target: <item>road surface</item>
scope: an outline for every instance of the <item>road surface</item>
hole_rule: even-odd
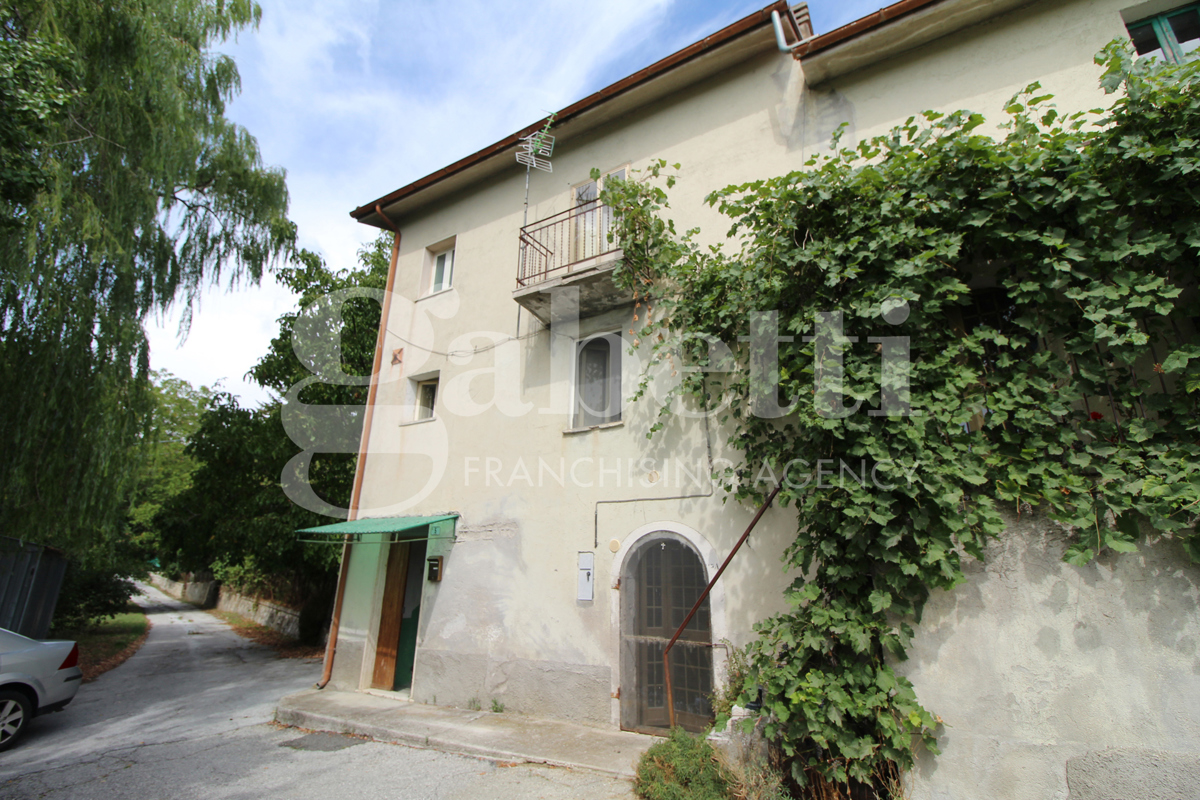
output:
[[[320,677],[320,661],[278,658],[272,650],[241,638],[217,618],[147,587],[138,599],[153,623],[143,649],[119,667],[84,685],[65,711],[37,718],[16,748],[0,755],[0,799],[82,800],[120,798],[132,800],[213,800],[399,798],[414,800],[440,798],[629,800],[629,782],[595,773],[533,765],[502,766],[489,761],[330,734],[312,734],[271,724],[273,709],[280,696],[310,686]]]

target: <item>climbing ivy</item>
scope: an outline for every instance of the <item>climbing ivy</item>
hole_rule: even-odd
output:
[[[1200,562],[1199,340],[1195,334],[1197,262],[1200,251],[1200,65],[1136,62],[1128,47],[1114,43],[1097,56],[1104,90],[1115,98],[1107,109],[1062,116],[1036,83],[1009,102],[999,136],[986,135],[980,114],[925,112],[880,137],[809,160],[802,171],[714,191],[706,200],[732,221],[724,245],[702,245],[695,229],[679,235],[667,215],[671,169],[661,160],[636,180],[607,182],[603,200],[616,209],[613,233],[625,252],[616,278],[637,296],[641,340],[653,351],[653,369],[682,373],[677,391],[716,410],[743,461],[719,476],[733,497],[757,504],[780,481],[780,503],[796,506],[798,529],[783,559],[798,577],[785,592],[790,610],[757,623],[743,704],[762,688],[766,731],[788,753],[796,780],[871,781],[896,765],[907,770],[921,744],[936,753],[937,718],[920,706],[911,684],[895,672],[930,592],[962,583],[964,557],[981,558],[988,539],[1004,535],[1009,514],[1041,514],[1070,532],[1066,561],[1083,565],[1103,552],[1132,552],[1143,535],[1174,536]],[[909,368],[885,367],[897,337],[910,337]],[[822,334],[819,313],[841,311],[844,339]],[[779,338],[756,336],[752,327],[772,322],[763,312],[777,312]],[[761,415],[762,398],[795,406],[775,417]],[[756,363],[770,363],[776,346],[778,389]],[[841,360],[843,385],[828,392]],[[668,398],[656,429],[666,423],[673,403]]]

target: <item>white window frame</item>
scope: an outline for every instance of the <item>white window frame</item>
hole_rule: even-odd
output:
[[[456,256],[456,248],[455,243],[451,243],[449,247],[442,247],[430,250],[430,262],[428,283],[426,287],[426,295],[436,294],[453,288],[453,284]],[[447,257],[449,267],[448,274],[444,275],[444,282],[439,286],[437,282],[438,259],[443,256]]]
[[[576,207],[577,203],[578,191],[589,184],[593,183],[597,183],[597,198],[599,197],[599,193],[603,191],[605,180],[619,172],[625,172],[625,179],[628,179],[631,168],[631,163],[624,163],[602,173],[598,181],[594,181],[589,177],[571,186],[571,208]]]
[[[436,405],[440,388],[438,375],[434,377],[415,381],[414,421],[424,421],[434,419],[436,415]],[[433,386],[433,399],[428,407],[422,403],[425,387]]]
[[[623,421],[624,406],[623,387],[623,354],[624,340],[621,334],[621,329],[598,332],[575,340],[572,359],[571,386],[571,409],[570,430],[584,430],[613,425],[620,425]],[[580,407],[581,398],[580,373],[580,357],[584,348],[588,343],[598,339],[607,339],[610,346],[607,379],[613,386],[615,393],[609,400],[609,405],[616,403],[615,415],[600,422],[585,422]]]

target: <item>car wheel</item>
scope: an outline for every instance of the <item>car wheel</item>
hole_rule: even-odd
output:
[[[13,746],[20,738],[32,717],[32,705],[26,695],[17,691],[7,690],[0,692],[0,751],[6,750]]]

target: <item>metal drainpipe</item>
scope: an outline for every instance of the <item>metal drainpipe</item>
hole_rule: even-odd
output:
[[[401,234],[395,225],[378,204],[375,209],[394,234],[394,238],[385,295],[381,311],[381,316],[358,460],[348,518],[352,520],[356,519],[360,500],[371,425],[389,313],[392,293],[394,285]],[[347,534],[344,539],[335,602],[324,660],[322,679],[314,685],[317,690],[323,689],[331,679],[342,610],[351,549],[351,535]]]
[[[794,54],[795,51],[809,40],[803,37],[793,15],[788,11],[789,21],[798,40],[792,45],[787,44],[782,21],[778,10],[772,10],[770,16],[778,50],[784,53]]]
[[[768,496],[763,504],[759,509],[745,531],[692,608],[664,650],[663,656],[664,676],[665,680],[670,727],[674,728],[676,724],[671,675],[668,662],[668,656],[670,651],[728,565],[780,491],[781,486],[777,485]]]

